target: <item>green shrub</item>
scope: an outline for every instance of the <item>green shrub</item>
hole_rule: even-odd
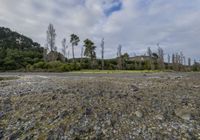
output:
[[[63,63],[59,61],[55,61],[51,62],[39,62],[32,65],[27,65],[26,67],[26,71],[41,71],[56,72],[63,72],[76,71],[81,69],[80,63]]]
[[[33,69],[45,69],[46,67],[46,63],[44,62],[39,62],[34,64],[33,65]]]

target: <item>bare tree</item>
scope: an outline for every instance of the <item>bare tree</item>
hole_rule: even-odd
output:
[[[122,66],[122,55],[121,51],[122,47],[120,44],[118,47],[117,55],[118,61],[118,69],[121,69],[119,70],[123,69]]]
[[[148,47],[147,50],[147,54],[150,58],[149,63],[150,61],[149,65],[151,66],[147,66],[151,68],[151,70],[154,70],[155,68],[153,59],[153,55],[152,51],[150,47]]]
[[[171,60],[169,53],[168,56],[168,64],[170,64]]]
[[[105,42],[104,41],[104,37],[101,42],[101,55],[102,59],[101,57],[102,61],[101,59],[102,66],[102,70],[104,70],[104,46]]]
[[[182,52],[180,52],[180,64],[183,65],[184,63],[184,56]]]
[[[171,63],[170,65],[171,59],[169,53],[167,58],[168,60],[168,69],[170,69],[170,67]]]
[[[47,32],[47,46],[49,47],[50,51],[55,51],[56,49],[55,43],[56,35],[56,34],[53,24],[49,24]]]
[[[46,61],[47,61],[48,48],[48,45],[46,43],[45,46],[43,50],[43,60]]]
[[[183,59],[185,67],[186,65],[186,57],[184,55]]]
[[[191,64],[191,58],[188,58],[188,65],[190,68]]]
[[[148,47],[147,50],[147,55],[150,57],[152,57],[152,52],[150,47]]]
[[[118,46],[117,57],[121,57],[122,53],[121,52],[122,46],[120,45]]]
[[[84,46],[82,46],[81,49],[81,64],[82,62],[82,61],[84,53]]]
[[[64,38],[61,43],[62,43],[62,51],[64,58],[64,62],[65,60],[68,46],[67,45],[66,39]]]
[[[67,53],[69,59],[70,55],[70,51],[68,49],[68,55]]]
[[[158,42],[157,47],[158,45],[158,62],[160,66],[161,69],[164,69],[164,52],[162,48],[160,46]]]
[[[47,32],[47,46],[50,51],[50,55],[48,56],[49,58],[48,59],[52,61],[55,61],[57,57],[57,52],[56,54],[57,47],[55,45],[56,34],[53,24],[49,24]]]
[[[176,60],[175,56],[176,58],[175,54],[172,54],[172,60],[173,70],[177,69],[176,68]]]
[[[175,70],[178,71],[183,70],[183,54],[181,53],[176,53],[175,58]]]
[[[174,65],[175,61],[175,56],[176,55],[172,54],[172,62]]]

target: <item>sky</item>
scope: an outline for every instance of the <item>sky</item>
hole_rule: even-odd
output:
[[[77,34],[80,37],[81,41],[75,50],[76,57],[80,57],[80,49],[83,45],[83,41],[87,38],[91,39],[97,47],[97,56],[100,57],[100,44],[103,37],[105,40],[105,54],[106,58],[116,57],[118,45],[121,44],[123,53],[128,52],[131,56],[138,55],[142,55],[146,53],[147,47],[151,47],[153,51],[157,50],[157,44],[159,43],[164,50],[166,56],[175,52],[183,52],[186,57],[190,57],[198,61],[200,57],[200,0],[0,0],[0,26],[7,27],[31,38],[43,46],[46,42],[46,33],[49,23],[53,24],[56,30],[57,37],[56,38],[56,45],[60,51],[62,38],[66,38],[69,43],[71,33]]]

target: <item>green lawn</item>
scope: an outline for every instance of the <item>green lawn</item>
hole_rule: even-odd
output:
[[[121,74],[122,73],[151,73],[162,72],[158,70],[82,70],[80,71],[70,72],[73,73],[95,73],[99,74],[97,73],[102,74],[117,73]]]

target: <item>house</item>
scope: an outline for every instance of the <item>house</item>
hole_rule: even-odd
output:
[[[153,58],[149,56],[145,56],[143,55],[141,56],[129,57],[129,60],[132,61],[146,61],[154,59]]]

